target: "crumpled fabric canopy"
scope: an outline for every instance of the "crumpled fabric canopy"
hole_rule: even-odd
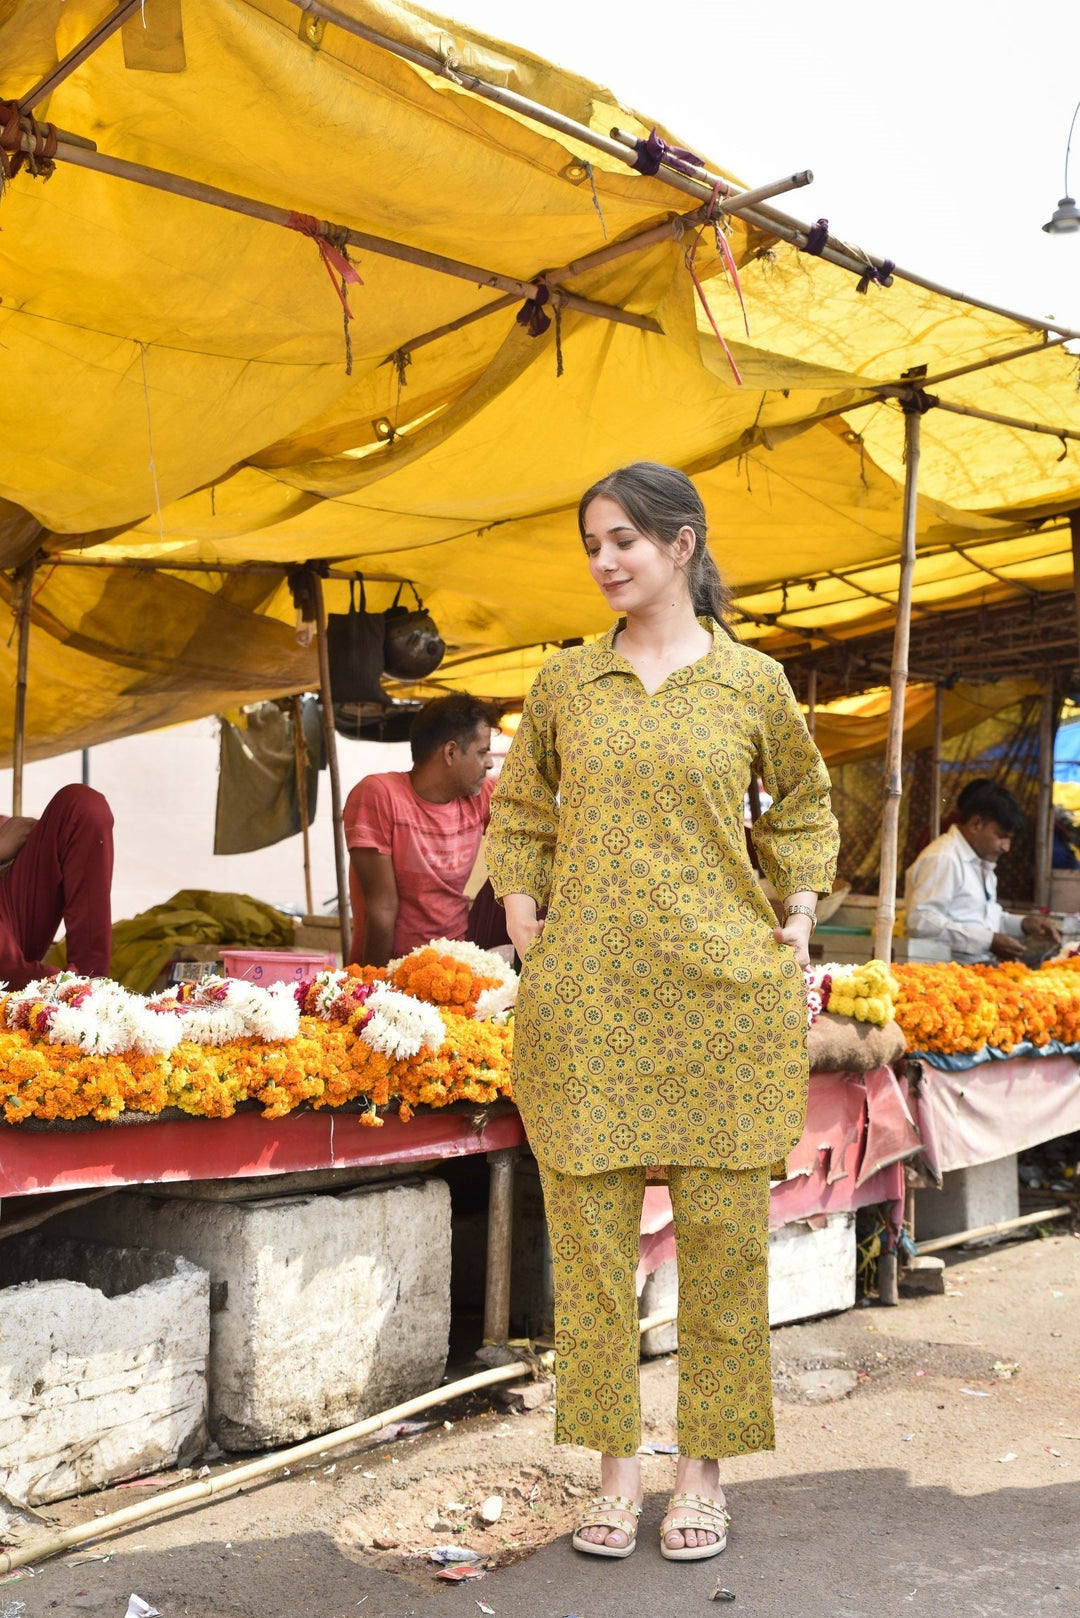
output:
[[[573,509],[582,487],[614,466],[642,456],[672,462],[694,475],[708,504],[714,549],[756,637],[815,627],[843,637],[889,619],[895,598],[903,479],[901,410],[875,391],[917,370],[934,396],[1080,432],[1074,356],[1055,346],[940,382],[939,375],[1038,345],[1041,332],[900,279],[858,295],[854,275],[729,217],[728,245],[739,270],[751,333],[711,231],[685,223],[696,201],[625,163],[281,0],[148,0],[41,103],[35,113],[106,154],[477,268],[458,276],[365,247],[347,248],[362,284],[348,284],[350,373],[340,290],[309,234],[59,160],[47,182],[22,168],[0,198],[0,364],[8,405],[0,448],[0,568],[41,553],[32,614],[28,756],[38,756],[316,684],[315,656],[295,643],[291,600],[279,574],[136,573],[118,563],[289,564],[315,559],[417,587],[451,647],[445,678],[494,696],[520,697],[536,657],[519,649],[604,630],[610,619],[583,566]],[[1061,514],[1080,505],[1080,444],[933,410],[924,418],[916,603],[932,609],[1064,587],[1071,577],[1070,535]],[[655,121],[624,109],[608,90],[399,0],[337,0],[336,13],[607,134],[614,125],[644,139]],[[18,100],[114,8],[111,0],[8,0],[0,19],[1,95]],[[520,293],[543,278],[579,299],[551,317]],[[10,750],[11,714],[0,714],[0,751]],[[345,585],[330,584],[330,608],[344,607]]]

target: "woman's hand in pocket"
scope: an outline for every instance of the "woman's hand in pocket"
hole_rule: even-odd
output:
[[[790,917],[783,926],[775,928],[773,935],[777,942],[788,946],[793,950],[797,963],[802,967],[809,966],[809,942],[812,931],[812,922],[810,917],[798,914]]]
[[[507,931],[519,958],[523,962],[530,946],[541,933],[544,923],[538,919],[536,903],[528,894],[509,894],[504,897],[504,905]]]

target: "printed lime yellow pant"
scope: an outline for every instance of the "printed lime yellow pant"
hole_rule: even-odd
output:
[[[767,1275],[769,1171],[673,1167],[667,1171],[675,1224],[679,1285],[678,1443],[681,1453],[694,1458],[722,1458],[774,1447]],[[614,1456],[632,1456],[640,1446],[639,1332],[635,1277],[646,1170],[641,1166],[584,1176],[568,1175],[540,1166],[554,1265],[556,1333],[556,1442],[580,1444]]]

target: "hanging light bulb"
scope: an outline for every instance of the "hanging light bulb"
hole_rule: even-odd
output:
[[[1073,114],[1070,125],[1065,157],[1065,178],[1064,193],[1050,219],[1043,227],[1044,232],[1054,234],[1070,234],[1080,230],[1080,211],[1075,200],[1069,193],[1069,161],[1072,138],[1080,108],[1079,102]]]

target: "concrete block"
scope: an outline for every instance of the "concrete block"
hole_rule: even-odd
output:
[[[831,1214],[819,1229],[799,1221],[770,1232],[769,1247],[769,1313],[771,1326],[851,1309],[855,1302],[857,1254],[853,1213]],[[647,1277],[639,1310],[642,1317],[677,1307],[677,1260],[668,1260]],[[673,1353],[677,1347],[677,1328],[674,1322],[643,1333],[642,1351],[646,1356]]]
[[[673,1259],[662,1263],[647,1276],[640,1298],[638,1315],[642,1318],[677,1308],[678,1290],[677,1261]],[[644,1357],[656,1357],[674,1353],[678,1346],[677,1323],[673,1321],[668,1324],[655,1327],[643,1333],[641,1339],[641,1352]]]
[[[254,1449],[328,1432],[438,1385],[446,1364],[450,1319],[450,1198],[446,1182],[432,1177],[424,1182],[356,1188],[345,1193],[287,1197],[240,1203],[152,1198],[124,1193],[79,1210],[100,1234],[137,1229],[142,1245],[183,1255],[207,1269],[211,1275],[210,1426],[215,1439],[226,1449]]]
[[[820,1229],[799,1221],[770,1232],[769,1255],[769,1303],[770,1325],[775,1326],[853,1308],[855,1303],[857,1254],[854,1213],[830,1214]]]
[[[201,1450],[206,1438],[209,1275],[183,1256],[52,1238],[37,1233],[7,1238],[0,1247],[0,1491],[14,1501],[35,1505],[105,1486],[122,1478],[157,1471]]]
[[[915,1236],[917,1242],[976,1228],[1017,1217],[1019,1212],[1018,1155],[1013,1154],[993,1161],[944,1173],[942,1190],[930,1188],[917,1191],[915,1201]]]
[[[945,1295],[945,1261],[935,1255],[923,1255],[909,1259],[900,1274],[900,1289],[906,1293]]]

